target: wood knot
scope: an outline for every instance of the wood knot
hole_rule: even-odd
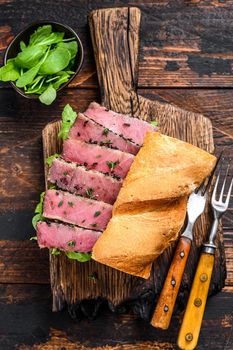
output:
[[[22,173],[22,169],[20,165],[18,164],[14,164],[11,168],[11,169],[13,173],[14,174],[18,175]]]

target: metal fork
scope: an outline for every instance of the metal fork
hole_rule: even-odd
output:
[[[185,230],[182,234],[177,245],[172,262],[171,264],[158,301],[151,321],[151,325],[157,328],[166,329],[169,327],[175,304],[182,279],[184,271],[188,258],[193,238],[193,226],[197,219],[204,211],[207,197],[207,192],[211,179],[209,179],[208,183],[206,187],[202,184],[199,189],[191,194],[188,200],[187,207],[187,212],[188,222]]]
[[[189,254],[193,238],[193,227],[197,219],[204,212],[208,190],[212,181],[216,168],[223,154],[221,153],[212,172],[207,181],[203,182],[200,187],[191,194],[188,200],[187,207],[187,212],[188,222],[185,230],[179,240],[165,281],[161,293],[151,320],[151,325],[157,328],[166,329],[169,327],[175,304]]]
[[[230,167],[230,163],[227,168],[227,169],[224,181],[222,186],[220,195],[218,200],[216,199],[217,197],[217,190],[219,182],[220,176],[220,171],[217,177],[216,181],[211,200],[211,204],[213,211],[214,217],[214,221],[211,230],[209,238],[209,242],[205,244],[204,245],[203,251],[207,253],[214,254],[215,252],[216,246],[214,243],[219,223],[219,220],[226,211],[229,205],[230,198],[233,185],[233,177],[232,177],[229,188],[228,193],[227,193],[225,202],[223,201],[224,191],[226,186],[226,182]]]
[[[184,316],[178,338],[178,345],[181,349],[190,350],[194,349],[197,345],[202,322],[212,274],[214,263],[214,256],[216,248],[215,241],[220,218],[226,211],[229,205],[229,203],[233,185],[233,178],[232,176],[224,201],[224,192],[226,192],[226,184],[230,166],[228,165],[226,173],[220,193],[219,199],[217,199],[217,192],[219,185],[219,180],[221,176],[221,170],[220,170],[216,180],[211,200],[211,204],[214,216],[214,221],[212,225],[208,243],[204,244],[192,286],[189,298]]]

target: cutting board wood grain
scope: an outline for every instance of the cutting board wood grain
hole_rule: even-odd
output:
[[[157,120],[162,133],[191,143],[210,152],[214,151],[212,127],[210,120],[199,114],[187,111],[172,105],[150,100],[138,95],[137,90],[139,46],[140,10],[134,7],[128,8],[122,7],[121,8],[94,10],[89,17],[89,22],[101,95],[101,101],[103,105],[115,111],[129,114],[147,120]],[[154,264],[151,277],[147,280],[128,275],[92,261],[85,263],[81,263],[68,259],[64,255],[50,256],[50,272],[54,311],[61,310],[67,303],[73,316],[83,313],[87,316],[92,316],[96,314],[103,300],[107,300],[111,309],[115,311],[124,311],[130,308],[143,318],[148,319],[161,289],[176,245],[172,244],[157,260]],[[210,206],[207,206],[206,212],[202,215],[195,227],[195,236],[180,292],[178,298],[178,305],[182,306],[191,284],[200,251],[201,244],[207,238],[211,220]],[[217,239],[218,246],[213,275],[211,283],[210,295],[223,288],[226,275],[225,260],[222,232],[220,227]],[[43,131],[43,137],[44,159],[56,152],[61,152],[61,143],[57,137],[60,126],[60,121],[48,124]],[[45,177],[49,170],[45,164]]]

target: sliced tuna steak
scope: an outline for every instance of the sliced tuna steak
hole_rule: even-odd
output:
[[[72,139],[64,140],[63,147],[63,152],[62,157],[67,161],[71,161],[76,162],[85,166],[86,168],[91,169],[105,173],[111,173],[111,175],[115,175],[124,178],[127,174],[132,163],[134,158],[131,154],[96,145],[90,144],[85,143],[85,142]]]
[[[148,123],[139,119],[128,116],[111,111],[100,105],[95,102],[92,102],[84,113],[88,117],[92,119],[96,122],[100,124],[119,135],[121,135],[127,139],[141,146],[143,143],[145,135],[147,131],[156,131],[156,127],[155,127]]]
[[[74,163],[69,163],[60,158],[54,160],[51,166],[49,173],[49,181],[55,184],[59,187],[70,192],[78,194],[88,198],[88,191],[92,191],[95,199],[111,204],[115,202],[117,196],[122,185],[122,180],[117,180],[112,177],[93,170],[87,170],[82,166],[78,166]]]
[[[69,133],[70,138],[76,139],[90,143],[97,144],[101,146],[109,147],[114,149],[118,149],[124,152],[135,154],[139,151],[139,146],[123,138],[106,128],[80,113],[79,113],[74,125],[71,129]]]
[[[86,228],[103,231],[106,227],[111,217],[112,213],[112,206],[103,202],[98,201],[85,198],[72,194],[63,191],[51,190],[47,190],[45,194],[43,208],[43,216],[50,219],[54,219],[77,225]],[[92,191],[89,191],[89,197],[93,196]]]
[[[77,227],[71,227],[71,226],[58,223],[47,223],[42,221],[37,224],[37,233],[38,243],[41,248],[57,248],[64,251],[90,252],[97,240],[100,236],[101,232],[89,230]]]

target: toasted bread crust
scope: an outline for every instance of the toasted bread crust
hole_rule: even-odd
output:
[[[156,132],[148,132],[143,146],[136,157],[125,180],[114,205],[113,216],[104,232],[95,245],[93,251],[93,259],[127,273],[145,278],[149,278],[152,263],[178,236],[185,219],[188,195],[209,175],[215,164],[216,158],[208,153],[192,145]]]

